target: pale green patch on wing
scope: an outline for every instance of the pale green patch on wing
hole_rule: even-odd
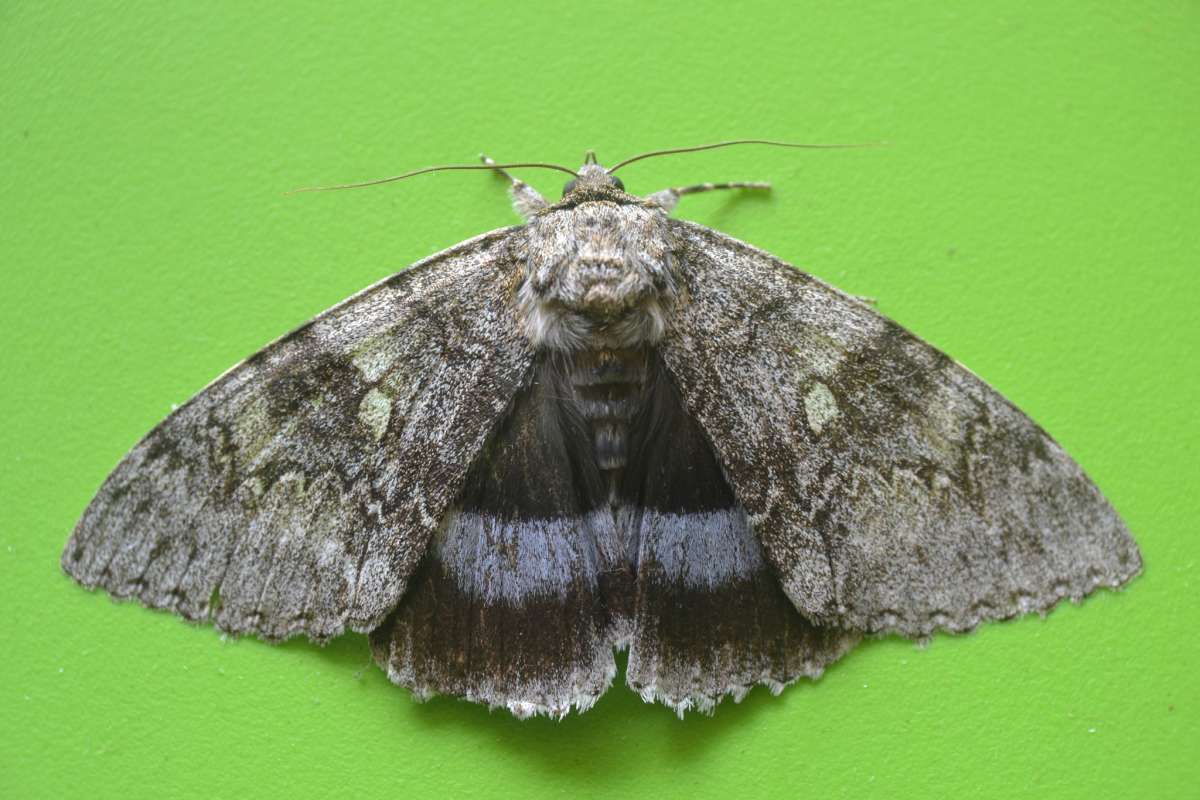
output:
[[[358,418],[372,435],[376,442],[381,441],[387,429],[390,420],[392,403],[391,399],[377,388],[371,388],[363,398],[358,408]]]
[[[804,401],[808,424],[814,433],[820,434],[825,427],[839,416],[840,412],[835,398],[829,388],[820,382],[814,382],[805,396]]]
[[[269,411],[269,401],[265,395],[256,398],[244,408],[235,420],[233,427],[234,441],[243,464],[252,463],[257,456],[272,440],[279,432],[277,423],[272,420]]]
[[[388,371],[401,354],[401,344],[392,333],[388,333],[370,337],[360,345],[351,359],[352,363],[360,372],[367,381],[373,383]]]

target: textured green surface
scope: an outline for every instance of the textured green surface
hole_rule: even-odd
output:
[[[313,3],[284,15],[225,4],[6,4],[0,12],[0,326],[0,642],[0,796],[437,796],[740,797],[752,792],[811,797],[1186,797],[1200,784],[1200,638],[1196,631],[1198,390],[1200,11],[1194,2],[1073,2],[846,4],[844,9],[693,2],[671,8],[622,1],[575,12],[513,4],[453,10]],[[649,161],[622,174],[634,192],[700,180],[773,179],[771,198],[688,198],[681,214],[761,246],[851,291],[879,298],[881,309],[964,362],[1039,420],[1089,471],[1127,520],[1146,553],[1147,572],[1124,593],[919,648],[898,639],[865,644],[820,680],[683,721],[617,687],[583,717],[522,723],[454,700],[416,705],[369,663],[365,638],[351,635],[326,648],[238,641],[76,588],[56,567],[61,543],[103,477],[143,432],[227,366],[335,301],[425,255],[512,220],[500,183],[484,174],[438,174],[381,190],[284,197],[281,191],[490,154],[577,164],[588,146],[610,162],[641,150],[742,135],[826,141],[890,140],[890,148],[822,153],[745,149]],[[529,172],[531,183],[555,193],[562,176]]]

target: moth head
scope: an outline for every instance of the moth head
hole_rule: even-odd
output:
[[[619,192],[625,192],[625,187],[621,179],[612,174],[597,162],[594,151],[589,150],[585,155],[584,163],[577,172],[575,178],[565,184],[563,190],[563,200],[573,195],[598,194],[611,194],[614,189]]]

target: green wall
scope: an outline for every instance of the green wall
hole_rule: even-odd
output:
[[[0,12],[0,375],[0,795],[5,797],[490,796],[744,797],[1189,797],[1200,783],[1197,491],[1200,208],[1200,6],[1193,2],[876,2],[839,5],[693,2],[674,6],[619,1],[588,8],[565,4],[423,5],[186,3],[5,3]],[[514,220],[499,182],[484,174],[448,173],[363,192],[284,196],[294,186],[374,177],[478,154],[578,164],[589,146],[610,163],[638,151],[735,136],[843,142],[886,139],[888,148],[820,153],[747,148],[648,161],[622,172],[633,192],[704,180],[774,180],[772,196],[687,198],[679,214],[763,247],[849,291],[878,298],[880,309],[967,364],[1043,424],[1086,468],[1124,516],[1145,551],[1146,571],[1127,591],[922,647],[895,638],[864,644],[820,680],[683,721],[617,687],[585,716],[524,722],[448,699],[417,706],[370,663],[364,636],[348,636],[326,648],[239,641],[77,588],[58,571],[57,556],[76,518],[116,460],[159,419],[229,365],[337,300],[425,255]],[[532,184],[556,193],[562,176],[530,171]]]

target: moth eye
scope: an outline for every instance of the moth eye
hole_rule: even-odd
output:
[[[578,181],[577,179],[573,179],[565,184],[563,190],[563,194],[564,196],[570,193],[576,188]]]
[[[610,175],[609,179],[614,186],[621,191],[625,191],[625,186],[622,180],[618,177]]]

